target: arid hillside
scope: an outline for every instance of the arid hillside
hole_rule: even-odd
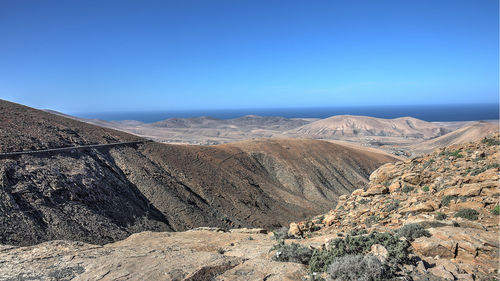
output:
[[[338,115],[332,117],[316,121],[292,130],[291,133],[299,134],[304,137],[321,138],[332,138],[370,136],[399,137],[425,139],[440,136],[450,131],[436,124],[409,117],[404,117],[392,119],[386,119],[363,116]]]
[[[0,152],[9,152],[27,150],[33,150],[87,144],[109,143],[142,140],[138,137],[124,132],[92,125],[56,115],[32,108],[0,99]]]
[[[179,231],[201,226],[215,226],[224,228],[251,227],[275,228],[295,220],[327,211],[334,205],[338,197],[366,184],[369,174],[382,164],[397,160],[384,153],[366,153],[358,149],[322,141],[306,140],[262,140],[215,146],[169,145],[154,142],[106,147],[0,157],[0,227],[6,231],[0,232],[0,243],[24,245],[57,239],[67,239],[101,244],[122,239],[133,233],[147,230],[156,231]],[[1,115],[7,122],[0,123],[2,152],[135,140],[139,138],[127,134],[99,127],[4,101]]]
[[[472,122],[467,127],[460,128],[445,135],[429,140],[410,146],[410,150],[415,154],[419,154],[428,153],[432,152],[436,148],[448,146],[456,144],[461,144],[479,140],[485,137],[495,133],[499,131],[499,123],[481,122]]]

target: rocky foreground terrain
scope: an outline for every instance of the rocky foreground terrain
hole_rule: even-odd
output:
[[[324,215],[314,217],[268,233],[263,229],[243,229],[201,228],[183,232],[144,232],[133,235],[124,240],[101,246],[69,241],[52,241],[26,247],[4,246],[0,248],[0,280],[394,280],[497,280],[499,267],[499,161],[499,139],[498,134],[477,142],[447,147],[421,157],[382,166],[371,174],[369,186],[356,190],[350,195],[341,196],[337,207]]]
[[[406,274],[419,276],[418,280],[427,280],[427,275],[444,280],[497,280],[499,267],[499,195],[499,140],[498,133],[480,141],[466,144],[448,146],[429,154],[402,162],[384,165],[371,174],[369,187],[365,189],[358,189],[349,196],[342,196],[336,208],[323,216],[290,225],[289,235],[296,237],[310,237],[336,234],[342,237],[347,233],[384,232],[406,235],[405,239],[410,242],[413,253],[418,256],[417,263],[405,265]],[[381,254],[387,258],[387,252],[378,248],[373,254]]]

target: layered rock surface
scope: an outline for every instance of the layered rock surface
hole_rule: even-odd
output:
[[[299,280],[307,272],[302,264],[277,262],[271,261],[269,251],[274,242],[268,235],[254,231],[225,232],[216,228],[176,233],[166,233],[144,232],[135,234],[124,240],[102,246],[88,244],[80,242],[52,241],[29,247],[0,247],[0,280],[131,280],[186,280],[193,281],[216,280],[234,281],[253,280]]]
[[[390,232],[410,223],[417,223],[426,228],[430,236],[417,238],[412,244],[414,252],[427,262],[429,271],[447,280],[454,280],[474,276],[481,280],[487,280],[498,274],[499,264],[499,181],[499,157],[498,134],[476,142],[446,147],[424,156],[397,163],[384,165],[371,174],[369,187],[356,190],[349,196],[341,196],[336,208],[323,216],[307,221],[291,224],[290,234],[301,237],[316,236],[337,233],[348,233],[354,230],[362,230]]]

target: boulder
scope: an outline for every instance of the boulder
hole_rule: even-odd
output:
[[[454,210],[455,211],[466,208],[471,209],[482,210],[480,209],[484,208],[484,203],[475,201],[466,201],[464,202],[450,203],[450,209]]]
[[[433,237],[421,237],[416,239],[411,243],[414,250],[417,254],[427,257],[433,257],[438,256],[442,258],[455,258],[455,252],[457,248],[457,242],[448,240],[444,240]]]
[[[401,183],[398,181],[396,181],[392,183],[389,187],[389,192],[392,193],[396,192],[397,190],[401,188]]]
[[[375,245],[372,245],[369,253],[378,258],[381,262],[385,262],[387,259],[389,254],[387,249],[382,245],[378,244],[373,244]]]
[[[403,181],[409,183],[413,185],[417,185],[420,184],[420,178],[419,174],[415,173],[405,173],[407,174],[403,174],[403,175],[401,178]]]
[[[469,196],[467,197],[474,196],[479,196],[483,187],[479,184],[477,183],[474,183],[470,184],[464,184],[460,190],[459,195],[462,196]]]
[[[349,195],[341,195],[340,197],[339,195],[338,201],[343,201],[347,200],[348,196]]]
[[[323,223],[324,224],[328,226],[332,225],[336,220],[336,216],[332,214],[328,214],[324,216]]]
[[[302,236],[302,232],[297,223],[293,222],[289,225],[288,235],[294,237],[300,237]]]
[[[436,266],[432,268],[429,270],[432,274],[445,280],[455,280],[455,276],[450,272],[444,268],[444,266],[440,265],[442,266]]]
[[[493,267],[497,267],[498,265],[499,248],[498,233],[495,231],[489,231],[473,228],[452,227],[448,226],[447,227],[433,228],[428,229],[432,236],[430,237],[435,247],[441,247],[441,249],[449,249],[449,252],[446,256],[444,250],[440,256],[450,258],[451,257],[459,259],[465,263],[480,263],[487,264]],[[419,250],[419,252],[428,256],[433,253],[429,246],[419,241],[416,246]],[[456,245],[456,247],[449,248],[449,245]],[[420,239],[425,242],[425,239],[418,238],[415,242]]]
[[[432,203],[434,202],[426,202],[411,206],[405,209],[401,210],[401,214],[409,213],[411,212],[416,213],[429,212],[433,212],[435,209],[435,204]]]
[[[364,190],[362,189],[358,189],[354,190],[351,194],[353,196],[358,196],[364,193]]]
[[[379,195],[388,193],[389,189],[386,186],[379,184],[371,186],[365,191],[360,195],[364,197],[370,196]]]
[[[392,163],[387,163],[380,167],[376,170],[370,175],[370,182],[376,183],[380,184],[385,182],[395,176],[396,168],[396,166]]]

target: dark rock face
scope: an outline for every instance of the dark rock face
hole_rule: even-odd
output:
[[[82,241],[90,241],[101,244],[125,238],[132,233],[141,230],[164,231],[172,230],[164,216],[150,204],[149,200],[126,177],[106,155],[97,151],[87,154],[81,154],[74,157],[67,155],[55,155],[48,157],[23,156],[16,159],[0,159],[0,228],[4,231],[0,232],[0,243],[5,244],[26,245],[54,239],[66,239]]]

